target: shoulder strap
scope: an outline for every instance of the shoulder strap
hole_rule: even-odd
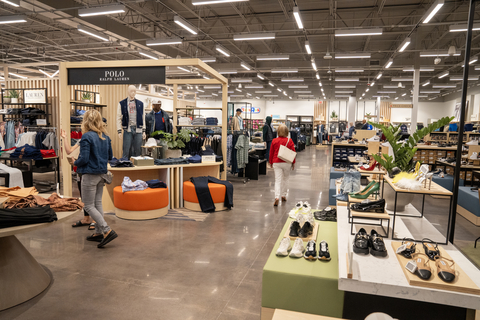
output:
[[[287,142],[285,145],[287,148],[290,138],[289,139],[288,137]]]

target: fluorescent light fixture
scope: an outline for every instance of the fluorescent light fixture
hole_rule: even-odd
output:
[[[20,23],[27,22],[27,17],[24,15],[13,15],[11,16],[0,16],[0,24],[1,24]]]
[[[238,88],[234,89],[239,92],[242,92],[242,90]]]
[[[378,80],[382,77],[383,73],[381,72],[377,75],[376,79]]]
[[[291,95],[290,97],[289,95],[289,99],[292,99]]]
[[[245,94],[248,96],[252,96],[252,94],[248,93]]]
[[[364,91],[367,92],[371,89],[368,88]]]
[[[217,51],[221,53],[225,56],[230,57],[230,55],[228,51],[223,47],[219,45],[216,45],[216,51]]]
[[[175,16],[174,18],[174,22],[189,32],[194,35],[197,35],[197,29],[185,20],[179,16]]]
[[[322,83],[320,82],[319,81],[319,86],[322,87]]]
[[[149,52],[143,51],[139,51],[139,54],[146,57],[151,59],[158,60],[158,57],[153,54]]]
[[[395,97],[394,101],[395,100],[398,100],[399,98],[400,97]]]
[[[469,65],[470,65],[478,61],[478,57],[474,57],[470,60]]]
[[[237,74],[237,70],[235,69],[227,69],[223,70],[218,70],[219,74]]]
[[[365,92],[364,94],[363,92],[362,97],[365,96]]]
[[[198,97],[203,98],[210,98],[213,96],[211,95],[198,95]]]
[[[444,88],[456,88],[456,85],[439,84],[434,84],[433,83],[432,88],[436,89],[437,88],[443,89]]]
[[[200,92],[204,92],[206,91],[199,89],[195,89]]]
[[[303,29],[303,24],[300,15],[299,9],[296,5],[293,9],[293,14],[295,18],[297,25],[299,29]]]
[[[480,66],[475,66],[475,70],[477,71],[480,70]]]
[[[325,89],[321,88],[322,93],[325,91],[323,90]]]
[[[439,90],[421,90],[420,93],[427,94],[431,94],[438,93],[442,92]]]
[[[432,72],[436,70],[433,68],[423,67],[425,68],[420,67],[419,70],[421,72]],[[402,69],[404,70],[402,71],[407,72],[414,72],[414,68],[412,67],[406,67]]]
[[[20,74],[14,74],[16,73],[9,72],[9,75],[15,76],[23,79],[27,79],[29,77],[18,75]]]
[[[257,96],[254,98],[259,99],[261,98]]]
[[[298,73],[298,69],[296,68],[284,68],[282,69],[273,69],[272,68],[271,73]]]
[[[406,93],[403,93],[402,96],[406,96]]]
[[[423,23],[428,23],[433,17],[440,9],[444,4],[444,0],[436,0],[426,13],[424,16],[423,21]]]
[[[243,97],[246,95],[230,95],[230,97]]]
[[[304,78],[282,78],[281,81],[284,82],[303,82],[304,80]]]
[[[355,91],[345,91],[341,90],[343,91],[335,91],[335,93],[344,94],[348,93],[352,93]]]
[[[243,62],[242,63],[241,61],[240,66],[249,71],[250,69],[251,71],[251,67],[247,64]]]
[[[339,77],[335,78],[335,81],[359,81],[359,78],[350,78]]]
[[[377,91],[377,93],[387,94],[392,93],[396,93],[396,91]]]
[[[264,97],[278,97],[278,95],[264,95]]]
[[[207,76],[205,75],[204,75],[203,74],[203,78],[209,80],[211,79]]]
[[[289,55],[279,54],[275,54],[273,55],[261,55],[256,57],[256,60],[259,61],[279,60],[289,60]]]
[[[201,5],[218,4],[235,2],[249,1],[247,0],[192,0],[192,4],[195,5]]]
[[[425,95],[419,95],[418,98],[426,98],[429,96]],[[413,98],[413,95],[411,95],[409,96]]]
[[[468,27],[468,25],[466,24],[460,24],[458,25],[452,25],[449,27],[449,31],[452,32],[466,32]],[[474,23],[473,26],[472,31],[476,31],[480,30],[480,23]]]
[[[411,38],[407,37],[407,39],[406,37],[400,46],[399,52],[403,52],[408,46],[411,42]]]
[[[311,60],[312,68],[316,71],[317,71],[317,67],[315,61],[315,60],[313,57]]]
[[[293,89],[308,89],[309,86],[307,85],[289,85],[288,88]]]
[[[259,40],[261,40],[275,39],[275,33],[259,33],[257,34],[246,34],[234,35],[234,40],[237,41]]]
[[[421,85],[424,87],[430,84],[430,80],[428,80]]]
[[[52,76],[52,78],[56,76],[59,72],[59,70],[58,70],[53,74],[52,74],[51,78]]]
[[[372,82],[370,85],[371,87],[375,85],[375,82]]]
[[[310,91],[294,91],[294,93],[300,94],[304,94],[313,93]]]
[[[312,53],[309,41],[305,41],[305,47],[308,54],[312,54]]]
[[[78,31],[89,35],[104,41],[109,41],[109,37],[106,35],[102,33],[96,31],[90,28],[86,27],[82,25],[78,25],[77,28]]]
[[[124,13],[125,11],[125,6],[120,4],[116,4],[118,5],[111,5],[99,7],[92,8],[80,9],[78,10],[78,14],[80,17],[84,17],[101,15],[105,15],[119,13]]]
[[[342,89],[354,89],[357,87],[354,85],[335,85],[335,88]]]
[[[171,38],[167,39],[159,39],[147,40],[146,43],[147,46],[156,46],[167,45],[182,44],[183,40],[179,38]]]
[[[282,92],[283,90],[281,88],[277,88],[277,91]]]
[[[300,94],[299,93],[298,97],[314,97],[314,95]]]
[[[390,98],[390,96],[380,95],[374,95],[371,97],[378,98]]]
[[[336,98],[347,98],[351,96],[352,95],[335,95]]]
[[[191,70],[187,69],[183,67],[176,67],[179,69],[185,72],[191,73]]]
[[[451,56],[446,49],[442,51],[424,51],[420,52],[420,57],[446,57]],[[461,54],[461,52],[457,52],[452,56],[460,56]]]
[[[320,76],[318,72],[316,74],[316,79],[319,80],[320,80]]]
[[[373,28],[371,29],[360,29],[340,30],[335,30],[335,35],[336,37],[341,36],[365,36],[376,35],[380,35],[384,32],[382,28]]]
[[[252,83],[252,79],[250,78],[233,78],[232,80],[231,78],[231,83]]]
[[[335,69],[335,72],[352,73],[355,72],[364,72],[364,69]]]
[[[212,63],[216,62],[216,58],[214,57],[200,57],[200,60],[203,62],[208,63]]]
[[[268,84],[273,87],[275,85],[270,81],[269,80]]]
[[[360,97],[359,100],[362,100],[362,97]]]
[[[286,96],[287,96],[287,92],[285,91],[282,93]]]
[[[385,66],[386,70],[387,69],[393,64],[393,60],[391,57],[387,62],[387,64]]]
[[[273,92],[271,91],[255,91],[255,93],[262,94],[268,94]]]
[[[400,77],[398,78],[392,78],[391,81],[398,82],[403,82],[401,81],[409,82],[413,82],[414,79],[412,78],[408,78]]]
[[[392,89],[405,88],[405,86],[399,87],[398,85],[392,86],[394,85],[383,85],[383,88],[386,89]]]
[[[262,85],[252,84],[254,85],[247,85],[246,84],[245,89],[262,89],[265,87]]]
[[[441,73],[438,75],[436,76],[440,79],[441,79],[449,75],[449,71],[444,71],[446,72]]]
[[[6,3],[15,7],[19,7],[20,5],[20,0],[2,0],[0,1]]]
[[[221,86],[219,85],[205,85],[204,84],[203,89],[221,89]]]
[[[265,79],[264,75],[263,75],[259,73],[257,73],[257,77],[262,80],[266,80]]]
[[[58,70],[53,74],[51,75],[44,71],[45,70],[39,69],[38,69],[40,72],[51,78],[52,78],[59,73],[59,70]]]
[[[450,76],[450,80],[453,81],[463,81],[463,75],[457,75],[453,76]],[[476,76],[470,76],[468,77],[468,81],[474,81],[478,80],[479,76],[478,75]]]
[[[355,53],[353,54],[335,54],[335,59],[369,59],[371,58],[371,54],[367,53],[363,54],[364,53]]]

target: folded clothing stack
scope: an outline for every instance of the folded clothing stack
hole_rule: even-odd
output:
[[[197,155],[187,158],[188,162],[191,163],[201,163],[202,161],[202,160],[201,156]]]
[[[110,166],[113,167],[133,167],[133,163],[129,160],[126,158],[122,158],[118,159],[114,157],[113,158],[113,159],[109,161]]]
[[[22,115],[35,114],[40,115],[44,115],[45,113],[46,112],[42,110],[37,108],[29,107],[31,108],[24,108],[20,110],[20,112]]]
[[[86,110],[76,110],[76,116],[80,117],[84,117],[83,116],[86,112]]]
[[[205,118],[201,117],[196,117],[198,118],[194,118],[192,122],[192,125],[205,125]]]
[[[187,159],[181,158],[169,158],[165,159],[155,159],[154,161],[155,165],[165,165],[182,164],[187,164],[189,163]]]
[[[218,119],[214,117],[210,117],[206,118],[206,125],[216,125],[214,126],[218,125]]]
[[[43,207],[28,208],[18,209],[0,209],[0,228],[8,228],[10,227],[26,225],[42,223],[49,223],[58,220],[56,214],[51,207],[47,205]]]
[[[57,193],[53,193],[50,197],[46,198],[36,195],[30,195],[24,198],[18,199],[8,199],[4,204],[5,209],[17,209],[39,207],[49,206],[53,210],[56,212],[75,211],[84,207],[84,203],[77,198],[64,198],[60,197]]]
[[[41,154],[42,154],[43,158],[48,158],[55,157],[57,156],[54,149],[49,149],[51,150],[40,150]]]
[[[187,117],[179,117],[178,120],[178,125],[191,125],[191,119]]]
[[[7,114],[11,115],[20,114],[21,110],[20,108],[10,108],[8,109],[7,110]]]
[[[82,122],[82,118],[80,117],[72,117],[74,116],[70,117],[70,123],[77,124],[81,123]]]
[[[152,179],[154,180],[150,180],[146,181],[148,187],[153,189],[156,188],[167,188],[167,186],[163,181],[156,179]]]
[[[140,180],[136,180],[134,183],[129,177],[124,177],[124,179],[121,185],[123,193],[127,192],[128,191],[142,191],[148,188],[148,184],[144,181]]]
[[[30,145],[27,144],[23,146],[16,148],[14,152],[10,155],[10,158],[17,159],[28,159],[39,160],[43,160],[43,157],[39,149],[36,148]]]

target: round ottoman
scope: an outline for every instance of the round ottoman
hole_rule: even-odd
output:
[[[154,189],[148,188],[142,191],[129,191],[123,194],[121,186],[115,187],[113,192],[114,196],[114,203],[116,216],[123,219],[132,220],[145,220],[158,218],[166,215],[168,212],[169,199],[168,188],[156,188]]]
[[[194,184],[190,181],[185,181],[183,184],[183,192],[184,208],[194,211],[202,211],[199,202],[198,198],[196,193]],[[220,184],[208,183],[208,187],[217,211],[222,211],[228,209],[224,205],[226,191],[226,187]]]

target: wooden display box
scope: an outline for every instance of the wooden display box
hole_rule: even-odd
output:
[[[133,164],[135,166],[154,166],[154,159],[135,159],[132,157],[131,156],[130,160]]]

